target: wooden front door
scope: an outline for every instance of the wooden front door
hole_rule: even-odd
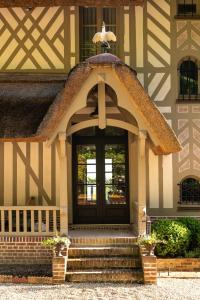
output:
[[[128,152],[127,133],[122,131],[124,134],[117,136],[107,135],[105,130],[100,130],[95,127],[95,136],[73,135],[73,184],[74,206],[74,223],[79,224],[116,224],[129,223],[129,210],[128,187]]]

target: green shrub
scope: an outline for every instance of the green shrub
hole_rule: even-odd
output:
[[[185,257],[188,258],[200,258],[200,249],[198,248],[196,248],[196,249],[185,252]]]
[[[200,221],[194,218],[190,217],[181,217],[183,218],[178,218],[177,221],[184,225],[190,230],[191,234],[189,244],[189,249],[192,250],[198,247],[200,247]]]
[[[164,219],[166,220],[159,220],[155,222],[152,226],[152,232],[155,232],[157,236],[160,240],[164,240],[167,242],[164,244],[157,244],[155,254],[162,257],[172,257],[183,256],[184,254],[188,249],[189,242],[190,238],[190,231],[185,225],[180,223],[180,222]]]

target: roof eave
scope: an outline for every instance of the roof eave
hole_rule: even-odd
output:
[[[9,0],[0,0],[0,8],[7,7],[21,7],[32,8],[36,7],[63,6],[88,6],[86,7],[93,6],[105,6],[109,7],[116,6],[125,6],[130,5],[141,6],[144,4],[144,0],[109,0],[105,1],[97,0],[49,0]]]

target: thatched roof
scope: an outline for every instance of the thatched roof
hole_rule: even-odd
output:
[[[154,134],[159,142],[156,148],[154,148],[154,152],[158,154],[166,154],[180,151],[181,147],[174,133],[163,116],[159,111],[137,79],[136,72],[119,60],[116,56],[109,54],[102,54],[90,58],[84,62],[76,66],[69,75],[64,89],[51,106],[43,121],[38,129],[37,134],[46,138],[51,136],[52,132],[54,132],[61,121],[66,111],[73,101],[74,98],[81,88],[83,84],[90,75],[93,69],[100,66],[108,68],[109,67],[115,70],[116,74],[121,82],[125,85],[131,96],[133,103],[137,105],[139,111],[141,112],[146,123]]]
[[[52,82],[18,83],[2,83],[0,82],[0,127],[0,131],[0,137],[4,138],[8,137],[19,138],[24,138],[28,137],[37,140],[47,140],[53,135],[68,109],[84,83],[91,74],[94,68],[99,67],[103,70],[110,68],[115,71],[117,77],[121,81],[128,91],[135,106],[137,107],[149,129],[151,131],[158,142],[153,151],[158,154],[166,154],[180,151],[181,147],[174,133],[163,116],[159,111],[137,79],[136,72],[119,60],[117,57],[110,54],[102,54],[91,58],[73,68],[69,74],[65,83],[65,85],[63,80]]]
[[[11,75],[11,78],[7,79],[0,78],[0,138],[5,140],[14,138],[20,140],[28,138],[35,139],[35,135],[39,126],[53,101],[58,93],[64,86],[64,80],[56,81],[38,81],[38,78],[34,80],[28,80],[22,77],[16,82],[16,78],[14,79]]]
[[[137,5],[143,5],[144,1],[145,0],[103,0],[105,1],[97,0],[0,0],[0,7],[24,7],[31,8],[38,7],[43,6],[41,7],[48,6],[94,6],[92,7],[99,6],[116,6]]]

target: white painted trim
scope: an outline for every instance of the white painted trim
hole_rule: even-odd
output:
[[[100,82],[99,84],[98,82],[98,112],[99,124],[99,128],[101,129],[105,129],[106,125],[106,107],[105,90],[105,84],[104,82]]]
[[[150,148],[149,151],[149,207],[152,208],[159,208],[159,171],[158,156],[154,154],[152,150]]]
[[[139,133],[139,129],[136,127],[135,126],[123,121],[112,119],[108,118],[106,121],[107,126],[111,126],[121,128],[126,130],[134,134],[134,135],[138,135]],[[67,136],[69,136],[78,131],[82,129],[89,128],[89,127],[98,126],[99,122],[98,119],[92,119],[94,120],[90,120],[84,121],[70,127],[67,132]]]
[[[172,154],[168,155],[163,156],[163,208],[173,208],[173,175],[172,158]]]

